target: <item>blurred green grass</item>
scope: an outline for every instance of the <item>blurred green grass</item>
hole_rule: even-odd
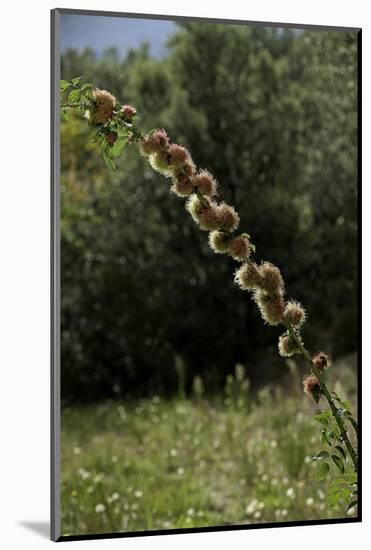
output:
[[[208,526],[339,518],[347,516],[341,504],[331,509],[326,500],[327,485],[340,475],[333,469],[327,482],[317,482],[316,465],[310,458],[322,448],[318,426],[311,418],[318,408],[301,393],[299,370],[294,362],[289,362],[289,375],[285,376],[281,387],[265,387],[251,396],[243,367],[237,366],[235,374],[228,377],[224,395],[205,398],[201,384],[196,382],[193,397],[164,400],[158,396],[132,401],[108,401],[95,405],[65,408],[62,418],[62,534],[72,534],[200,527]],[[329,373],[341,394],[354,401],[355,391],[354,357],[336,363]]]

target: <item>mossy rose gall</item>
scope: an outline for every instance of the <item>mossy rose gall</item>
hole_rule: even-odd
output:
[[[288,358],[295,354],[301,354],[309,364],[312,372],[303,381],[304,392],[313,398],[317,404],[322,396],[329,403],[332,428],[336,426],[344,454],[346,449],[356,472],[358,467],[357,453],[348,436],[348,421],[354,427],[356,423],[345,404],[335,393],[328,390],[325,380],[325,372],[329,365],[326,353],[319,352],[313,356],[306,350],[301,333],[306,319],[305,308],[298,302],[291,299],[285,301],[285,283],[280,269],[270,262],[264,261],[259,264],[251,259],[255,249],[246,233],[234,235],[240,224],[240,218],[234,207],[218,199],[219,187],[214,176],[207,170],[196,167],[189,151],[183,146],[172,142],[164,129],[158,128],[148,132],[144,137],[136,125],[136,108],[127,104],[116,112],[116,98],[108,91],[95,88],[80,103],[72,105],[88,113],[89,124],[96,129],[98,125],[103,125],[101,140],[103,146],[103,157],[108,167],[114,169],[114,164],[109,154],[120,154],[119,143],[124,151],[126,143],[138,145],[141,154],[149,161],[153,169],[171,179],[170,191],[179,197],[186,198],[186,209],[200,229],[209,233],[208,242],[211,250],[218,254],[223,254],[242,264],[235,271],[235,282],[241,290],[248,291],[258,308],[265,323],[273,326],[282,325],[286,331],[278,339],[278,352],[283,358]],[[76,89],[77,85],[72,82],[67,84]],[[64,111],[72,106],[62,105]],[[84,98],[82,89],[79,97]]]
[[[90,112],[90,120],[95,124],[103,124],[113,117],[113,111],[116,104],[116,98],[109,92],[105,90],[95,89],[92,91],[92,95],[94,106]]]

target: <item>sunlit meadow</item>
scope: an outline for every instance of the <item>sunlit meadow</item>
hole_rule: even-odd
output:
[[[62,533],[84,534],[93,532],[134,531],[322,519],[344,517],[343,503],[328,498],[328,486],[340,476],[334,465],[326,482],[316,480],[318,466],[311,459],[321,444],[318,427],[311,417],[316,408],[314,402],[303,395],[297,365],[289,359],[282,387],[264,387],[254,395],[250,394],[248,381],[243,366],[237,366],[234,374],[228,377],[223,398],[207,398],[201,379],[195,379],[193,398],[165,400],[158,396],[130,402],[107,401],[99,405],[65,409],[62,418]],[[356,391],[352,384],[355,357],[334,364],[338,389],[353,400]]]

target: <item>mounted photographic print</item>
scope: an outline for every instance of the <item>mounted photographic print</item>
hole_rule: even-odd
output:
[[[52,11],[52,539],[67,540],[361,521],[359,420],[360,398],[360,116],[361,29],[57,9]]]

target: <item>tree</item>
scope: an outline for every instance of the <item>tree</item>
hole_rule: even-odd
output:
[[[177,141],[190,148],[197,164],[210,170],[222,183],[224,198],[238,205],[244,230],[253,232],[258,253],[281,265],[291,293],[307,303],[310,315],[321,320],[308,336],[315,342],[329,344],[346,330],[347,338],[342,341],[341,352],[354,351],[356,342],[350,331],[356,324],[355,291],[356,287],[355,132],[355,36],[350,33],[295,32],[237,26],[185,23],[171,39],[169,56],[161,60],[150,59],[146,46],[122,59],[111,49],[103,58],[95,58],[91,51],[66,53],[62,60],[62,75],[68,79],[78,74],[112,92],[123,101],[136,103],[145,127],[165,126]],[[95,144],[86,140],[85,125],[77,118],[72,125],[62,125],[62,388],[64,397],[91,398],[119,392],[172,392],[176,386],[174,360],[180,356],[185,364],[187,388],[196,374],[203,375],[208,389],[218,388],[237,361],[246,364],[250,376],[257,384],[273,376],[274,368],[282,369],[267,350],[276,345],[276,330],[263,331],[256,312],[235,288],[231,275],[232,261],[219,262],[210,252],[204,235],[197,232],[175,196],[169,195],[166,182],[147,168],[133,152],[126,153],[116,172],[108,176]]]

